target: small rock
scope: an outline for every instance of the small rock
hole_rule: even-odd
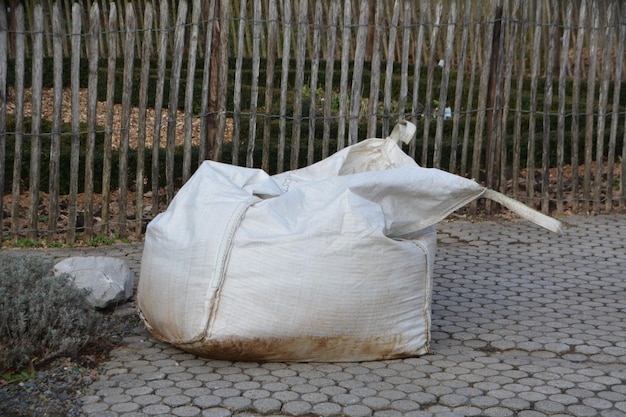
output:
[[[125,261],[116,258],[101,256],[89,256],[87,257],[71,257],[57,263],[54,267],[54,275],[58,276],[65,273],[73,277],[76,287],[90,291],[86,301],[95,308],[105,308],[111,305],[127,301],[133,294],[135,276]]]

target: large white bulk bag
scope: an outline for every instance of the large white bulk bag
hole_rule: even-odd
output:
[[[271,176],[261,170],[205,161],[178,193],[167,210],[147,225],[137,300],[140,315],[154,336],[192,353],[220,359],[266,361],[358,361],[412,356],[426,353],[429,348],[432,274],[436,243],[435,224],[456,209],[481,196],[499,199],[518,210],[520,204],[486,189],[470,180],[435,169],[420,168],[395,142],[412,138],[416,127],[404,122],[386,139],[369,139],[347,148],[312,166]],[[558,223],[527,208],[523,215],[535,216],[547,226],[557,231]]]

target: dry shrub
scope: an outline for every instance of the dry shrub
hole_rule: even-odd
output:
[[[40,255],[26,255],[22,252],[0,252],[0,374],[12,370],[19,370],[59,356],[75,356],[83,349],[101,339],[106,334],[107,321],[86,303],[85,292],[73,286],[70,276],[54,277],[51,272],[53,262]]]

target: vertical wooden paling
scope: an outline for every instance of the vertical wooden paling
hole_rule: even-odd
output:
[[[624,53],[617,53],[615,57],[615,66],[613,80],[614,84],[613,91],[613,104],[611,114],[611,122],[608,147],[607,160],[607,167],[606,196],[605,211],[610,213],[613,208],[613,190],[616,184],[614,184],[614,177],[616,150],[617,132],[619,120],[620,98],[624,65]],[[612,22],[617,38],[617,45],[614,51],[624,51],[626,47],[626,25],[616,25]],[[621,162],[622,169],[625,170],[626,164],[625,165],[626,158],[622,157]],[[626,150],[626,141],[622,141],[622,148]],[[620,177],[620,181],[624,181],[623,173]]]
[[[283,172],[284,168],[285,149],[287,122],[287,114],[289,83],[289,65],[291,46],[292,17],[291,2],[287,1],[284,4],[282,28],[283,30],[283,40],[281,75],[280,105],[279,136],[277,154],[277,167],[276,169],[278,173]]]
[[[589,64],[587,76],[587,85],[585,109],[585,135],[584,164],[583,193],[583,205],[585,213],[590,212],[592,163],[593,157],[594,123],[595,109],[595,91],[597,64],[600,23],[599,12],[599,6],[594,2],[590,2],[592,23],[590,33],[589,60]]]
[[[29,200],[28,221],[29,227],[28,238],[34,241],[38,238],[38,217],[39,197],[41,170],[41,121],[43,73],[43,10],[41,4],[36,4],[34,12],[33,41],[32,57],[31,98],[32,102],[31,113],[30,167],[29,176]]]
[[[341,57],[341,71],[339,91],[339,110],[338,121],[337,144],[337,151],[345,147],[345,131],[347,111],[350,58],[352,19],[350,0],[345,0],[343,8],[343,23],[342,34]]]
[[[361,2],[360,5],[358,27],[357,32],[352,77],[352,81],[350,97],[348,144],[352,145],[358,142],[359,124],[361,113],[361,93],[365,55],[367,34],[367,28],[369,17],[369,7],[366,2]]]
[[[52,18],[53,22],[52,26],[53,42],[53,105],[52,130],[50,145],[49,177],[48,226],[48,239],[53,240],[57,230],[57,223],[59,215],[60,171],[60,150],[61,134],[63,79],[62,81],[63,69],[63,44],[64,30],[61,21],[61,16],[58,3],[56,1],[52,7]]]
[[[479,181],[480,175],[482,156],[482,142],[485,125],[485,120],[487,116],[487,103],[489,88],[488,88],[491,72],[491,68],[489,64],[491,60],[495,21],[494,17],[496,13],[498,0],[492,0],[487,8],[488,12],[486,19],[489,22],[486,27],[484,41],[483,40],[484,49],[482,65],[480,67],[480,76],[478,98],[477,106],[478,108],[475,126],[475,132],[473,146],[471,175],[474,180]],[[470,204],[470,211],[475,214],[477,207],[477,202],[475,201]]]
[[[148,92],[148,87],[150,72],[150,58],[152,50],[153,12],[152,3],[147,3],[145,7],[143,25],[143,37],[141,45],[142,51],[139,93],[138,114],[137,157],[137,161],[135,181],[136,194],[135,203],[135,235],[139,238],[143,230],[143,220],[144,216],[143,209],[144,180],[145,176],[145,152],[146,130],[147,121],[146,119]]]
[[[481,28],[479,24],[474,24],[474,30],[470,63],[470,74],[467,98],[465,120],[464,133],[461,152],[461,175],[468,175],[468,152],[469,154],[471,124],[473,119],[474,107],[473,109],[474,92],[476,81],[476,74],[479,67],[478,63],[481,37]]]
[[[568,2],[566,8],[562,39],[563,41],[559,66],[558,102],[557,141],[557,179],[556,202],[556,211],[558,215],[564,212],[563,200],[563,191],[564,167],[565,157],[564,153],[565,139],[565,119],[567,92],[566,92],[568,69],[568,60],[572,23],[572,3]]]
[[[471,8],[466,3],[465,6],[461,35],[461,39],[457,64],[457,69],[455,85],[454,100],[454,105],[452,111],[452,127],[450,151],[449,168],[449,172],[453,173],[457,173],[457,155],[458,139],[461,114],[461,106],[463,99],[463,92],[465,77],[465,62],[467,54],[469,31],[469,23],[471,15]]]
[[[311,64],[311,73],[309,85],[310,97],[309,120],[309,130],[307,148],[307,166],[314,163],[314,157],[316,133],[317,111],[317,88],[319,72],[319,67],[321,44],[321,40],[323,13],[322,3],[321,0],[316,0],[315,4],[312,53]]]
[[[239,150],[241,130],[240,128],[241,122],[241,102],[242,80],[242,70],[244,50],[244,44],[246,17],[246,0],[240,0],[238,34],[237,41],[236,58],[234,80],[233,105],[233,118],[232,157],[231,161],[234,166],[239,165]]]
[[[433,104],[433,95],[435,71],[435,67],[437,59],[437,50],[436,46],[438,43],[443,8],[442,3],[437,3],[435,7],[435,12],[434,19],[431,24],[430,37],[430,43],[427,66],[427,71],[426,90],[424,100],[422,147],[422,152],[421,163],[424,167],[428,166],[429,156],[429,147],[430,125],[433,114],[432,106]]]
[[[322,138],[322,158],[328,157],[329,153],[332,116],[333,88],[333,81],[335,57],[336,45],[337,22],[339,11],[340,0],[332,0],[328,13],[327,40],[327,50],[325,70],[324,104],[323,108],[324,116],[324,122]]]
[[[81,7],[78,3],[74,3],[72,7],[72,25],[71,48],[72,53],[71,60],[71,127],[72,131],[71,142],[70,183],[69,193],[67,243],[74,243],[76,238],[77,214],[78,178],[79,166],[80,140],[80,103],[79,99],[80,89],[80,54],[82,30],[81,19]]]
[[[182,179],[183,184],[188,180],[191,175],[192,143],[192,125],[194,114],[194,85],[196,65],[196,61],[198,53],[198,37],[200,22],[201,4],[201,0],[192,0],[192,11],[191,22],[189,26],[189,41],[187,59],[187,73],[184,105],[183,146],[183,156]]]
[[[24,13],[23,4],[19,3],[14,11],[13,18],[16,32],[14,38],[15,47],[14,52],[14,63],[15,78],[14,91],[15,96],[14,100],[15,104],[14,153],[13,163],[12,184],[11,219],[11,229],[13,241],[17,241],[19,237],[19,230],[21,183],[22,145],[23,141],[24,117],[23,113],[24,109],[24,88],[25,54]]]
[[[103,145],[102,198],[101,216],[103,227],[102,232],[106,237],[109,233],[110,227],[110,200],[112,160],[112,140],[115,98],[115,79],[117,56],[117,44],[118,36],[117,32],[118,24],[117,8],[115,3],[111,3],[109,14],[107,32],[107,91],[106,98],[104,140]]]
[[[440,168],[441,164],[444,128],[445,110],[447,105],[448,87],[449,83],[453,48],[455,41],[455,37],[457,13],[457,2],[454,0],[450,3],[450,7],[447,25],[445,49],[443,61],[442,76],[439,91],[435,137],[433,159],[433,167]]]
[[[551,109],[553,94],[553,68],[555,60],[555,50],[560,47],[561,40],[557,33],[559,13],[558,2],[553,2],[551,12],[552,16],[552,20],[549,25],[546,63],[544,79],[545,83],[544,89],[543,106],[542,170],[541,177],[541,209],[543,213],[549,213],[550,193],[550,167],[551,115]]]
[[[84,217],[85,235],[85,240],[90,242],[94,233],[93,227],[94,223],[94,169],[94,157],[96,137],[97,121],[98,70],[99,52],[100,12],[98,4],[94,3],[91,7],[89,14],[90,23],[88,41],[88,64],[89,68],[88,87],[87,118],[87,135],[85,149]]]
[[[253,19],[254,23],[253,30],[252,55],[252,69],[250,110],[249,129],[248,142],[246,154],[246,167],[254,167],[254,156],[257,120],[257,111],[259,91],[258,83],[259,83],[260,64],[261,44],[260,46],[262,24],[261,21],[261,0],[253,0]]]
[[[300,142],[302,118],[302,101],[304,81],[304,69],[306,54],[306,42],[308,31],[308,6],[306,1],[302,0],[298,2],[298,10],[296,24],[297,29],[296,52],[296,61],[295,76],[293,92],[293,115],[291,144],[290,167],[292,170],[298,168],[298,163],[300,147]]]
[[[594,214],[598,214],[602,206],[601,197],[601,191],[603,191],[603,183],[604,153],[605,132],[609,91],[610,75],[611,66],[607,64],[612,60],[613,44],[613,28],[610,23],[613,19],[613,7],[611,3],[606,10],[606,17],[605,28],[602,40],[602,48],[600,83],[597,111],[598,112],[596,134],[596,144],[595,148],[596,152],[595,158],[596,164],[594,175],[593,194],[593,210]],[[608,172],[612,167],[606,166]]]
[[[395,0],[393,4],[393,12],[389,29],[387,41],[387,50],[385,76],[383,91],[384,96],[383,101],[383,105],[382,130],[381,137],[387,137],[391,130],[391,119],[392,85],[394,62],[394,55],[400,11],[400,4],[399,0]]]
[[[370,91],[368,102],[368,111],[367,118],[368,122],[367,133],[368,138],[376,137],[377,130],[379,93],[380,83],[380,77],[381,55],[380,51],[382,34],[383,30],[382,23],[383,22],[382,15],[383,8],[382,4],[382,0],[376,0],[375,5],[374,26],[374,30],[372,42],[371,60],[370,67]],[[372,16],[370,16],[370,21],[372,20]]]
[[[160,35],[157,44],[157,78],[154,107],[155,111],[154,116],[154,126],[152,142],[152,163],[151,169],[152,201],[152,216],[154,217],[159,213],[160,197],[159,174],[159,156],[161,145],[161,132],[162,116],[164,96],[164,89],[166,66],[166,62],[168,47],[167,37],[169,24],[169,9],[167,0],[161,0],[160,4],[159,27],[159,31]]]
[[[405,120],[407,113],[408,91],[409,66],[410,45],[410,41],[412,28],[411,19],[411,1],[405,0],[404,4],[403,27],[402,34],[400,74],[400,93],[398,99],[398,120]]]
[[[7,92],[6,77],[8,70],[7,66],[8,56],[8,39],[7,35],[8,27],[6,13],[6,6],[4,0],[0,0],[0,5],[0,203],[2,206],[2,210],[0,210],[0,246],[4,239],[4,193],[6,157],[6,122]]]
[[[174,156],[175,152],[177,119],[179,88],[182,63],[182,59],[184,51],[186,19],[187,13],[187,0],[181,0],[178,5],[176,22],[174,39],[174,47],[172,53],[169,86],[168,115],[167,125],[166,148],[166,200],[168,205],[174,197],[174,186],[175,160]]]
[[[229,0],[221,0],[220,13],[221,24],[219,50],[220,58],[220,63],[218,73],[218,89],[217,93],[218,97],[217,102],[218,119],[216,137],[214,160],[220,161],[222,157],[222,152],[224,141],[227,113],[226,108],[227,104],[227,100],[229,55],[228,51],[229,35],[229,25],[225,23],[230,20],[230,4]]]
[[[517,77],[515,109],[513,139],[512,172],[511,188],[512,188],[512,197],[517,198],[519,191],[519,185],[521,158],[522,110],[521,112],[525,89],[524,89],[526,53],[526,49],[528,20],[528,2],[523,1],[521,7],[521,17],[519,25],[520,27],[520,38],[516,41],[519,46],[519,53],[517,61],[516,70]]]
[[[429,2],[424,1],[420,3],[419,21],[417,38],[414,55],[413,93],[412,104],[412,109],[413,115],[412,120],[414,124],[418,125],[420,116],[419,107],[423,105],[420,102],[420,70],[422,63],[422,56],[425,34],[426,20],[429,13],[428,8]],[[417,141],[413,140],[409,145],[409,155],[416,160]]]
[[[501,131],[500,156],[500,165],[499,192],[506,193],[507,188],[507,179],[509,175],[507,169],[509,162],[508,157],[508,143],[510,135],[508,131],[508,121],[511,104],[511,96],[514,60],[518,26],[515,17],[519,15],[520,0],[514,0],[511,11],[510,1],[504,1],[503,16],[506,16],[506,24],[503,33],[505,37],[504,42],[504,58],[502,64],[503,77],[504,77],[503,93],[500,127]]]
[[[118,221],[119,233],[121,237],[125,237],[127,232],[127,216],[128,180],[129,152],[130,115],[131,111],[131,99],[134,76],[135,44],[136,19],[132,3],[128,3],[126,8],[125,25],[124,61],[123,78],[123,88],[120,125],[121,131],[119,147],[119,172]]]
[[[209,125],[209,98],[211,71],[214,71],[214,67],[217,63],[212,62],[213,34],[216,23],[215,14],[215,0],[211,0],[209,4],[209,9],[204,11],[206,15],[206,23],[205,40],[203,73],[201,103],[201,121],[199,151],[199,164],[206,159],[210,159],[208,142],[209,132],[208,133]]]
[[[535,149],[537,100],[540,68],[540,54],[542,27],[541,21],[542,21],[541,5],[536,4],[534,25],[535,25],[533,40],[531,71],[531,87],[529,109],[528,138],[527,149],[526,174],[526,196],[528,199],[528,203],[534,206],[535,184]]]
[[[277,46],[277,38],[278,28],[276,0],[269,0],[268,19],[268,34],[266,58],[266,80],[264,105],[263,128],[262,162],[260,167],[267,172],[270,168],[269,164],[270,158],[270,151],[272,119],[271,114],[273,102],[275,66],[276,66]]]
[[[490,45],[491,53],[489,64],[490,69],[485,118],[486,116],[485,150],[486,154],[485,163],[486,178],[484,186],[494,189],[499,189],[500,172],[504,135],[503,118],[502,120],[503,104],[505,99],[503,85],[504,72],[503,51],[505,47],[506,32],[508,27],[508,20],[504,18],[508,13],[508,1],[497,0],[494,4],[494,20],[492,40]],[[492,201],[487,199],[485,203],[486,214],[491,214]]]
[[[574,212],[578,212],[579,202],[579,177],[578,173],[579,161],[579,153],[578,149],[580,130],[580,93],[581,89],[580,85],[582,77],[583,52],[586,30],[588,22],[587,15],[587,2],[582,0],[578,14],[579,25],[576,34],[576,44],[574,61],[572,91],[572,111],[571,134],[571,184],[572,182],[571,198],[572,208]]]

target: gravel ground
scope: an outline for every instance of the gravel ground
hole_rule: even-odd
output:
[[[116,310],[112,315],[116,319],[109,345],[101,347],[101,351],[96,354],[87,354],[74,358],[61,357],[50,361],[41,369],[37,369],[35,377],[23,382],[12,382],[4,385],[0,384],[0,417],[81,417],[81,404],[79,400],[84,394],[83,390],[98,378],[100,363],[106,359],[109,353],[139,322],[133,303],[127,303]]]
[[[78,399],[81,395],[84,388],[92,382],[93,376],[93,370],[85,367],[70,364],[64,360],[58,360],[45,370],[37,372],[35,377],[25,382],[16,382],[8,384],[0,388],[0,415],[7,417],[24,417],[28,416],[39,417],[69,417],[80,416],[80,406]]]

